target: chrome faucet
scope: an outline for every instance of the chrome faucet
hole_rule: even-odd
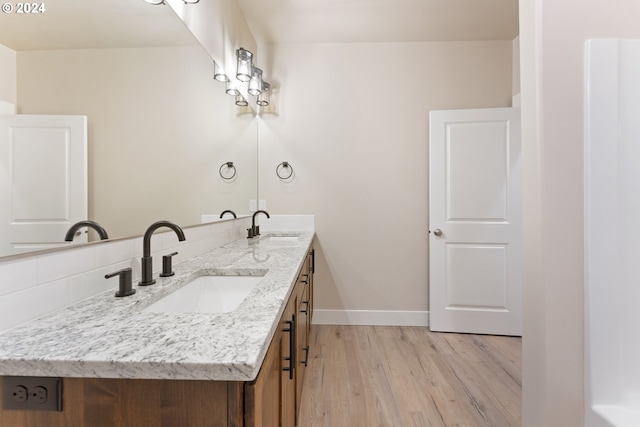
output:
[[[81,221],[74,224],[70,227],[65,236],[65,241],[73,241],[75,233],[81,228],[86,226],[87,227],[92,228],[96,231],[100,238],[100,240],[105,240],[109,238],[107,233],[105,229],[101,225],[96,222],[88,220],[84,220],[86,221]]]
[[[260,213],[266,214],[267,218],[271,218],[268,212],[264,210],[258,210],[256,211],[255,211],[252,217],[252,226],[249,232],[249,238],[253,237],[261,235],[260,234],[259,226],[256,226],[255,223],[256,216]]]
[[[226,213],[230,213],[233,217],[233,218],[237,218],[237,217],[234,211],[230,210],[225,210],[220,214],[219,218],[223,218],[223,217]]]
[[[184,241],[185,237],[181,228],[177,225],[168,221],[163,220],[154,223],[148,227],[143,238],[143,255],[141,261],[141,281],[139,282],[139,286],[149,286],[157,282],[153,279],[153,270],[152,263],[153,259],[151,255],[151,238],[153,233],[160,227],[167,227],[173,230],[177,235],[179,241]]]

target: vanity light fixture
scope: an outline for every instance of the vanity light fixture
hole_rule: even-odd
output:
[[[268,106],[270,103],[270,85],[268,82],[264,81],[262,83],[262,90],[257,99],[257,104],[260,106]]]
[[[262,92],[262,70],[259,68],[254,66],[252,69],[252,73],[251,78],[249,82],[248,92],[250,95],[257,96]]]
[[[229,80],[226,84],[226,93],[233,96],[237,96],[241,94],[240,93],[236,85],[233,81]]]
[[[227,82],[230,80],[229,79],[224,72],[224,70],[215,60],[214,63],[214,79],[221,82]]]
[[[252,61],[253,53],[241,47],[236,51],[237,61],[237,72],[236,76],[239,81],[246,82],[251,80],[252,74],[252,67],[253,69]]]
[[[248,102],[242,95],[238,94],[235,99],[235,104],[240,107],[244,107],[248,106]]]

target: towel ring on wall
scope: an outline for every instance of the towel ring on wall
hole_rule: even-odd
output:
[[[285,180],[290,179],[293,173],[293,169],[291,165],[286,161],[281,162],[276,168],[276,173],[278,177],[282,180]],[[289,175],[285,176],[281,175],[281,173],[283,169],[290,169]]]
[[[225,162],[220,166],[219,173],[223,180],[229,180],[233,179],[236,175],[237,171],[233,163],[234,162]],[[227,169],[232,169],[232,174],[229,176],[225,176],[223,173],[223,168],[226,166]]]

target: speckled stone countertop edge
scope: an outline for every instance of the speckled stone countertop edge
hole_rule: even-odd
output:
[[[115,298],[111,290],[46,315],[0,334],[0,375],[104,378],[251,381],[256,377],[295,283],[297,275],[313,242],[314,232],[299,232],[295,240],[270,239],[268,234],[255,239],[240,239],[174,265],[175,276],[168,278],[156,278],[157,284],[145,287],[134,286],[137,291],[132,297]],[[185,285],[196,276],[208,274],[245,275],[264,275],[259,283],[236,309],[228,313],[149,313],[142,310]]]

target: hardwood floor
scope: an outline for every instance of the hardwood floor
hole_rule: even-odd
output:
[[[333,326],[313,325],[311,339],[311,354],[305,376],[300,412],[299,427],[424,427],[429,426],[508,427],[521,426],[521,338],[509,337],[444,333],[434,333],[423,327]]]

